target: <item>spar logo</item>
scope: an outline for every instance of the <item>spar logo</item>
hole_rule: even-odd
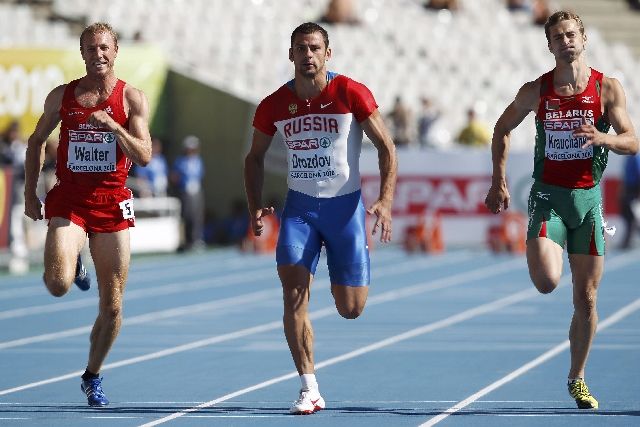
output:
[[[569,120],[544,120],[544,129],[548,131],[550,130],[561,131],[575,130],[581,127],[583,123],[583,119],[573,119]]]
[[[94,131],[85,131],[69,130],[69,142],[88,143],[100,143],[111,144],[115,142],[115,136],[112,132]]]
[[[397,178],[393,209],[393,214],[401,216],[420,214],[426,211],[439,212],[448,215],[485,215],[490,214],[484,204],[484,200],[491,183],[491,176],[445,176],[405,175]],[[379,194],[379,176],[362,176],[362,194],[366,203],[371,203],[376,200]]]
[[[286,140],[285,142],[288,148],[292,150],[314,150],[319,148],[320,146],[318,138],[308,138],[310,139],[290,140]],[[325,139],[327,138],[322,138]]]

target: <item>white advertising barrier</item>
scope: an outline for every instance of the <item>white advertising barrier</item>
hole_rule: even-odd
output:
[[[396,243],[402,240],[406,226],[415,224],[421,215],[437,213],[441,215],[443,235],[445,246],[476,246],[485,244],[487,229],[494,215],[489,212],[483,204],[491,182],[492,166],[490,148],[478,149],[470,148],[442,151],[402,149],[397,150],[399,169],[393,208],[394,239]],[[532,182],[533,148],[531,152],[511,152],[507,164],[507,177],[511,200],[510,210],[518,211],[526,215],[528,194]],[[623,157],[610,153],[609,162],[602,183],[606,220],[621,230],[622,224],[618,217],[617,192],[622,171]],[[363,199],[367,208],[379,195],[379,174],[377,153],[376,149],[363,150],[360,160]]]
[[[136,214],[135,227],[130,228],[131,253],[166,252],[175,252],[179,247],[181,240],[181,233],[180,200],[172,197],[156,197],[154,198],[136,198],[134,202],[135,216]]]

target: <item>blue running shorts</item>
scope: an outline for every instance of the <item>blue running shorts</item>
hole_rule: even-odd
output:
[[[365,224],[365,212],[360,190],[345,195],[329,198],[317,198],[289,189],[282,215],[280,232],[276,252],[276,265],[303,265],[314,275],[322,246],[326,246],[327,260],[331,283],[349,286],[367,286],[370,282],[370,263]]]

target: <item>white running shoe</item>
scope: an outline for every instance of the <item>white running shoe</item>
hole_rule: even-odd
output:
[[[290,409],[290,414],[303,415],[308,415],[325,408],[325,402],[317,389],[312,389],[310,390],[300,390],[299,398],[295,401]]]

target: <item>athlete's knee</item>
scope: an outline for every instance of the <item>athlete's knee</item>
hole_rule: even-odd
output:
[[[336,303],[336,307],[338,312],[343,318],[348,319],[356,319],[361,315],[364,310],[364,306],[355,304],[351,304],[345,305]]]
[[[343,318],[351,320],[354,319],[358,318],[361,314],[363,310],[347,310],[338,308],[339,313]]]
[[[110,301],[106,303],[100,304],[100,316],[104,319],[111,323],[112,322],[117,322],[121,320],[122,316],[122,306],[119,302],[115,301]]]
[[[534,281],[534,285],[538,291],[542,294],[548,294],[552,292],[557,286],[556,282],[550,281]]]
[[[61,297],[65,295],[68,292],[69,288],[64,286],[47,284],[47,288],[51,295],[55,297]]]
[[[542,294],[548,294],[556,289],[560,281],[560,277],[553,277],[552,275],[544,274],[539,274],[532,273],[530,276],[533,283],[537,290]]]
[[[596,310],[597,294],[596,290],[588,290],[583,292],[574,292],[573,300],[574,308],[577,312],[583,313],[588,319],[595,314]]]
[[[61,297],[65,295],[68,291],[71,286],[64,281],[57,277],[50,276],[45,273],[43,276],[43,280],[47,289],[53,297]]]

